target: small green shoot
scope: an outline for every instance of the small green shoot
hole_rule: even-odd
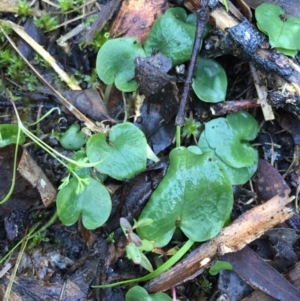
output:
[[[38,245],[43,242],[47,242],[50,240],[47,237],[45,232],[43,232],[37,231],[34,235],[33,233],[30,243],[28,244],[28,248],[29,250],[32,249]]]
[[[227,12],[229,11],[229,8],[227,0],[222,0],[223,5],[224,5]]]
[[[201,291],[208,293],[213,287],[213,284],[210,282],[205,278],[203,278],[200,283],[200,287]]]
[[[5,31],[6,34],[9,35],[11,34],[13,30],[11,30],[13,29],[5,24],[2,25],[2,30],[0,30],[0,40],[3,44],[6,40],[6,37],[3,31]]]
[[[137,222],[135,221],[133,228],[130,224],[125,218],[120,218],[120,224],[125,236],[126,236],[128,243],[126,246],[126,252],[127,258],[131,260],[136,264],[140,265],[152,273],[153,269],[151,263],[143,253],[144,250],[148,252],[153,250],[154,246],[150,241],[146,240],[142,240],[138,235],[133,232],[134,229],[145,226],[149,225],[154,221],[150,219],[144,219]]]
[[[61,12],[66,12],[71,10],[75,10],[79,8],[84,2],[86,0],[58,0],[58,7]]]
[[[189,138],[192,136],[196,138],[199,136],[199,128],[201,124],[201,123],[194,120],[193,118],[189,117],[190,118],[185,118],[185,123],[184,121],[182,136],[188,138]]]
[[[105,27],[104,29],[96,34],[94,38],[91,42],[90,44],[95,50],[99,50],[108,40],[110,36],[109,29]]]
[[[97,73],[95,69],[93,69],[90,75],[83,75],[82,80],[86,82],[87,84],[87,88],[91,88],[96,89],[98,88],[100,84],[99,85],[98,77]]]
[[[0,66],[3,70],[6,75],[9,76],[10,80],[13,81],[22,83],[22,87],[27,90],[32,91],[34,90],[37,85],[38,81],[36,76],[30,73],[26,67],[24,62],[20,56],[19,56],[9,48],[0,51]]]
[[[1,50],[0,53],[0,63],[4,65],[3,66],[6,64],[9,64],[11,61],[12,57],[14,54],[11,50],[7,49],[3,50]]]
[[[126,292],[125,300],[128,301],[172,301],[172,300],[169,296],[164,293],[159,292],[152,295],[149,295],[147,291],[143,288],[139,286],[135,286],[128,290],[127,294]]]
[[[72,9],[74,9],[76,2],[77,1],[71,0],[58,0],[58,8],[59,8],[61,12],[66,12]]]
[[[21,0],[23,1],[19,1],[17,5],[17,11],[18,15],[22,16],[26,16],[30,15],[30,7],[29,3],[25,0]]]
[[[59,24],[59,20],[58,17],[54,16],[51,16],[51,14],[47,14],[35,19],[34,20],[36,26],[41,29],[45,29],[46,31],[50,31]]]
[[[210,267],[209,272],[210,275],[214,276],[218,274],[221,270],[233,270],[233,269],[232,265],[228,262],[224,261],[221,261],[217,260],[214,265]]]

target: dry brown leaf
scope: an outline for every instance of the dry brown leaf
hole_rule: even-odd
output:
[[[300,292],[288,281],[277,271],[267,263],[248,247],[246,247],[238,252],[225,255],[220,259],[231,263],[234,271],[238,274],[250,284],[253,286],[258,288],[268,294],[279,300],[284,301],[296,301],[300,300]]]
[[[169,5],[168,1],[164,0],[124,0],[119,11],[112,24],[110,31],[111,36],[116,37],[122,35],[129,37],[136,37],[143,44],[153,24],[158,17],[165,12]]]
[[[258,197],[263,201],[270,199],[276,195],[284,196],[288,196],[291,190],[283,178],[279,173],[271,164],[264,160],[260,159],[259,162],[257,174],[257,179],[256,181]]]

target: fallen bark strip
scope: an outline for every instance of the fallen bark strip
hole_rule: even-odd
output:
[[[254,208],[244,213],[229,226],[223,229],[217,237],[203,244],[192,252],[183,260],[172,268],[159,276],[149,281],[145,286],[148,292],[153,292],[164,291],[188,279],[192,279],[192,275],[196,274],[200,270],[208,266],[217,255],[222,255],[240,250],[249,243],[258,238],[277,224],[281,223],[290,218],[293,214],[292,210],[285,207],[292,199],[286,196],[281,196],[277,195],[265,203]]]
[[[271,105],[267,103],[267,99],[268,93],[267,88],[265,84],[263,84],[266,77],[264,74],[255,68],[255,67],[250,61],[250,69],[254,82],[254,83],[258,97],[264,117],[265,121],[268,121],[276,119],[275,118]]]
[[[121,0],[116,0],[114,1],[110,1],[106,3],[107,4],[101,6],[101,10],[98,14],[97,18],[85,35],[85,39],[86,45],[89,45],[93,39],[94,39],[96,34],[102,30],[108,20],[110,20],[119,7],[121,3]]]
[[[217,103],[210,106],[210,110],[213,116],[219,116],[231,113],[240,111],[241,110],[246,110],[252,108],[261,106],[260,105],[259,100],[256,98],[252,99],[234,100],[233,100]]]

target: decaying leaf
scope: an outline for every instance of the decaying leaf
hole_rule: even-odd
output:
[[[110,117],[105,106],[101,97],[97,91],[93,89],[87,89],[82,91],[80,90],[70,90],[65,92],[64,95],[74,106],[84,114],[93,119],[99,121],[107,120],[115,123],[114,119]]]
[[[257,182],[256,180],[257,187],[257,191],[258,195],[261,200],[266,200],[270,199],[276,195],[279,195],[283,197],[289,195],[290,191],[289,187],[277,170],[268,162],[260,159],[259,162],[257,174]]]
[[[37,188],[40,194],[43,203],[46,206],[50,205],[54,201],[56,194],[56,190],[41,169],[31,157],[27,151],[23,148],[23,153],[18,166],[18,170],[23,177],[35,187]]]
[[[118,13],[114,20],[112,25],[110,31],[111,36],[116,37],[122,35],[129,37],[136,37],[142,43],[144,42],[149,32],[151,27],[156,19],[167,9],[169,5],[168,1],[162,0],[124,0]]]
[[[297,263],[297,264],[286,273],[284,274],[285,278],[287,278],[290,283],[299,290],[300,288],[299,278],[300,270],[300,262]],[[274,298],[260,290],[257,290],[247,297],[242,300],[245,301],[275,301],[279,299],[275,298]]]
[[[233,270],[236,272],[249,283],[277,299],[283,301],[296,301],[300,299],[300,291],[298,290],[277,271],[273,268],[248,247],[246,247],[236,253],[226,254],[221,259],[230,262],[233,266]]]
[[[34,201],[38,195],[35,188],[37,188],[44,204],[46,206],[52,203],[56,195],[56,190],[40,168],[30,156],[26,150],[19,146],[17,166],[18,169],[17,176],[12,197],[14,199],[21,199],[25,201]],[[1,169],[0,184],[0,196],[2,200],[8,192],[11,184],[13,167],[13,162],[15,147],[15,145],[10,145],[6,147],[0,148],[0,165]]]

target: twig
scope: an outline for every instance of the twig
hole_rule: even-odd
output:
[[[218,103],[210,106],[210,109],[212,113],[212,115],[216,116],[225,115],[234,112],[238,112],[238,111],[260,106],[260,103],[259,103],[257,98],[252,98],[254,99],[235,100]]]
[[[189,66],[187,77],[185,83],[184,88],[181,99],[179,110],[176,117],[175,125],[179,126],[183,126],[184,121],[185,109],[192,81],[192,78],[197,58],[201,45],[202,41],[202,37],[209,15],[208,7],[203,5],[200,9],[195,11],[197,19],[197,23],[196,32],[193,50]],[[207,2],[202,0],[200,4]]]

